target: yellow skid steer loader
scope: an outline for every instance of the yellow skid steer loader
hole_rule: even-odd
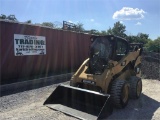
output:
[[[47,106],[52,109],[58,110],[70,115],[74,116],[80,119],[88,119],[92,120],[96,119],[107,118],[112,112],[114,106],[119,108],[123,108],[127,105],[129,98],[135,99],[139,98],[142,90],[142,82],[140,77],[141,73],[141,64],[142,44],[129,44],[128,41],[120,37],[112,35],[108,35],[104,36],[95,36],[91,37],[91,43],[89,54],[89,58],[85,60],[79,68],[72,77],[70,81],[70,85],[59,85],[48,98],[43,104]]]

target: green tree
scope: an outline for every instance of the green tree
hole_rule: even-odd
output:
[[[113,27],[114,28],[110,28],[107,30],[107,34],[110,35],[114,35],[122,37],[126,38],[124,37],[128,36],[125,34],[126,28],[126,26],[122,24],[118,21],[119,22],[116,22]]]
[[[139,32],[136,36],[134,35],[126,36],[126,39],[131,43],[141,43],[145,44],[149,42],[150,41],[149,36],[148,34],[140,33]]]
[[[18,21],[16,17],[14,16],[16,15],[12,15],[12,14],[8,16],[7,16],[3,14],[1,14],[0,19],[4,19],[14,21]]]
[[[54,28],[54,24],[51,22],[44,22],[40,25],[44,26]]]
[[[152,41],[152,40],[148,42],[145,46],[146,47],[148,51],[157,52],[159,52],[160,54],[160,37],[158,37],[158,38]]]
[[[62,22],[56,21],[52,24],[54,24],[54,28],[59,29],[63,29],[63,25]]]
[[[131,43],[138,43],[138,41],[137,36],[129,35],[131,36],[127,36],[126,39]]]
[[[76,24],[77,28],[78,31],[83,32],[85,30],[82,23],[81,24],[80,22]]]
[[[139,42],[145,44],[149,42],[150,41],[149,38],[149,34],[142,33],[138,33],[137,37],[138,41]]]
[[[31,20],[27,20],[26,23],[32,23],[32,21]]]
[[[0,19],[6,19],[7,18],[6,15],[2,14],[1,13]]]
[[[114,34],[111,27],[109,27],[109,29],[107,31],[107,35],[114,35]]]
[[[137,36],[140,38],[144,39],[148,39],[149,38],[149,34],[140,33],[139,32]]]
[[[98,30],[92,29],[88,32],[91,34],[100,35],[100,32]]]
[[[100,35],[107,35],[107,32],[103,30],[100,32]]]
[[[16,15],[9,15],[6,19],[13,21],[18,21],[16,17],[14,16]]]

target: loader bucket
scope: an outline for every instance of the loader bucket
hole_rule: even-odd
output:
[[[53,109],[57,110],[75,117],[81,119],[89,119],[91,120],[105,118],[109,116],[112,112],[113,109],[112,106],[110,99],[110,95],[106,94],[101,94],[101,93],[88,90],[74,87],[65,85],[59,85],[48,98],[43,104],[52,109]]]

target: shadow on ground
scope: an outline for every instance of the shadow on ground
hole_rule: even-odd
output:
[[[45,78],[34,80],[27,81],[16,83],[11,84],[3,85],[0,86],[0,97],[12,94],[15,94],[16,93],[25,91],[35,89],[46,86],[50,85],[55,84],[61,83],[69,80],[71,76],[71,74],[68,74],[62,77],[61,76],[50,78]]]
[[[136,100],[130,100],[127,106],[125,107],[127,108],[121,109],[115,109],[113,110],[113,114],[107,118],[107,120],[110,119],[108,120],[117,119],[124,119],[122,120],[127,119],[131,120],[142,119],[140,120],[145,119],[143,120],[150,119],[148,120],[152,119],[153,116],[155,111],[160,107],[160,103],[157,101],[144,94],[142,94],[140,98]]]

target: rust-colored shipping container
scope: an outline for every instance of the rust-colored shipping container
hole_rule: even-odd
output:
[[[70,31],[58,30],[50,28],[25,24],[9,22],[4,21],[0,21],[0,62],[1,84],[6,84],[15,82],[19,82],[21,80],[26,80],[34,78],[38,76],[47,76],[56,74],[60,74],[66,72],[70,72],[70,71],[78,68],[81,64],[88,56],[88,51],[90,43],[90,39],[91,35],[87,34],[72,32]],[[15,56],[14,53],[14,34],[28,35],[37,36],[45,36],[46,40],[46,54],[44,55],[33,55]]]

